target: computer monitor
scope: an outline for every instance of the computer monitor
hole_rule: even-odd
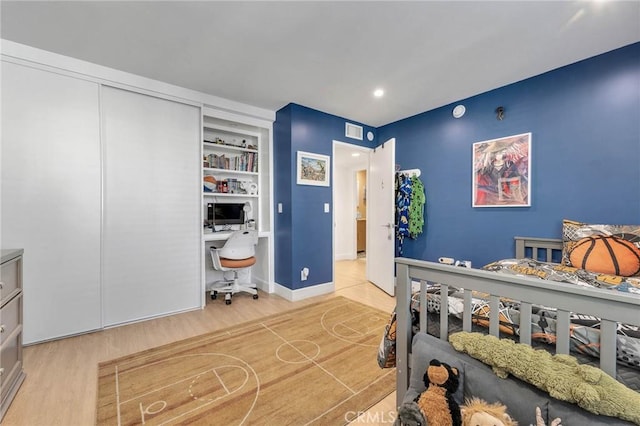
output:
[[[208,219],[214,226],[229,225],[243,225],[245,222],[245,218],[244,203],[212,203],[214,208],[208,208]]]

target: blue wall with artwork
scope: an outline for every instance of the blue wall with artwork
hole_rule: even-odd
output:
[[[558,238],[561,234],[561,221],[565,218],[594,223],[638,223],[640,219],[640,42],[608,53],[378,128],[378,140],[396,137],[396,161],[403,169],[420,168],[427,196],[427,230],[416,240],[405,239],[404,256],[435,261],[440,256],[471,260],[476,268],[498,258],[513,257],[514,235]],[[472,143],[528,132],[532,132],[531,175],[531,207],[472,208]],[[453,118],[451,113],[455,104],[465,104],[466,114],[460,119]],[[504,120],[497,120],[495,111],[498,106],[505,107]]]
[[[345,125],[347,121],[364,127],[364,134],[375,129],[357,122],[294,104],[289,104],[277,112],[274,127],[274,169],[275,279],[276,283],[293,290],[320,284],[331,283],[333,279],[332,220],[332,186],[336,184],[330,175],[332,182],[330,187],[303,185],[297,185],[296,173],[297,152],[301,151],[330,156],[330,165],[334,140],[370,147],[374,144],[345,137]],[[300,272],[304,267],[309,268],[310,273],[306,281],[301,281]],[[329,213],[324,212],[324,203],[329,203],[330,209]],[[282,203],[282,213],[278,213],[278,203]]]
[[[416,240],[405,239],[404,256],[435,261],[441,256],[472,261],[476,268],[496,259],[513,257],[513,235],[560,238],[562,218],[594,223],[638,223],[640,219],[640,42],[632,45],[375,129],[365,125],[365,133],[370,130],[377,134],[373,144],[344,138],[344,122],[349,120],[290,103],[278,112],[274,126],[275,282],[293,290],[329,282],[333,275],[331,214],[323,214],[323,204],[331,201],[331,188],[296,185],[295,167],[297,150],[331,156],[333,139],[373,147],[377,142],[396,137],[396,162],[402,169],[421,168],[427,197],[425,232]],[[472,208],[472,143],[528,132],[532,133],[531,172],[531,207]],[[465,104],[467,114],[455,120],[451,113],[454,105]],[[312,271],[307,281],[300,281],[300,270],[306,266]],[[495,109],[504,106],[505,118],[497,121]],[[277,206],[282,201],[283,213],[277,213]]]

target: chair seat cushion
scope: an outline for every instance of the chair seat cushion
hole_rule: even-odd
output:
[[[220,262],[223,267],[228,268],[242,268],[251,266],[256,263],[256,256],[244,259],[234,259],[220,258]]]

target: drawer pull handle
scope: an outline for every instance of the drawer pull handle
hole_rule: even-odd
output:
[[[4,333],[5,329],[5,326],[4,325],[0,325],[0,333]]]

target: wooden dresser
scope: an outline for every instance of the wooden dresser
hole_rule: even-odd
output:
[[[1,252],[0,287],[0,422],[25,378],[22,359],[22,331],[23,309],[22,274],[22,261],[23,249],[3,250]]]

